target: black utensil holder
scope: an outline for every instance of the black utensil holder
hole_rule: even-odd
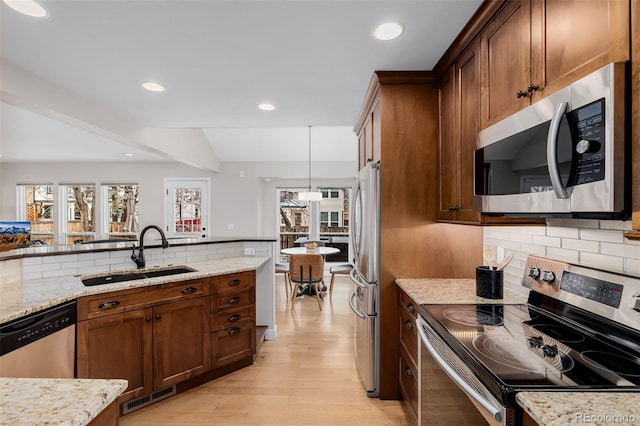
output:
[[[491,299],[503,299],[503,270],[492,269],[488,266],[478,266],[476,269],[476,295],[480,297]]]

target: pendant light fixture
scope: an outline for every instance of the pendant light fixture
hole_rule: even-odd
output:
[[[311,126],[308,126],[309,130],[309,163],[308,168],[309,172],[308,191],[298,193],[298,199],[304,201],[320,201],[322,198],[322,193],[318,191],[312,191],[311,188]]]

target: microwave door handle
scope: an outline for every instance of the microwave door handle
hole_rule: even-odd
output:
[[[419,317],[416,321],[420,339],[434,359],[440,366],[451,378],[458,385],[474,400],[490,413],[491,416],[498,421],[501,421],[501,414],[499,409],[495,407],[463,379],[461,377],[444,359],[435,348],[424,331],[423,327],[429,327],[423,319]]]
[[[550,125],[547,141],[547,163],[552,186],[558,199],[565,199],[569,198],[565,187],[563,186],[557,160],[557,149],[558,135],[560,130],[560,126],[563,116],[566,114],[569,102],[563,101],[555,109]]]

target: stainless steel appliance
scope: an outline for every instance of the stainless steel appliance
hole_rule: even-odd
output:
[[[378,312],[380,263],[379,255],[380,251],[380,223],[379,219],[380,211],[379,199],[380,167],[379,163],[370,163],[359,172],[353,202],[350,234],[352,239],[354,269],[350,275],[354,285],[354,290],[350,297],[349,303],[352,310],[355,314],[354,321],[354,344],[356,361],[359,372],[368,396],[377,397],[379,393],[379,320]]]
[[[45,378],[74,378],[75,370],[75,353],[76,301],[65,303],[19,319],[3,324],[0,328],[0,377]]]
[[[503,425],[521,424],[522,412],[515,400],[516,393],[523,391],[572,391],[599,392],[603,391],[640,392],[640,279],[529,256],[523,284],[530,289],[528,303],[515,305],[480,304],[474,305],[422,305],[419,309],[418,327],[422,343],[421,350],[426,350],[467,396],[490,424]]]
[[[628,94],[626,90],[627,63],[612,63],[484,130],[479,133],[475,155],[475,208],[483,212],[496,214],[606,218],[617,217],[623,218],[630,216],[631,188],[630,143],[626,143],[629,125],[624,118]]]

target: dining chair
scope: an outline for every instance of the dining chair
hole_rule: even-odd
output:
[[[316,254],[295,254],[290,256],[289,263],[289,276],[291,281],[294,285],[291,298],[292,302],[292,309],[299,290],[308,290],[310,295],[313,289],[318,302],[319,309],[322,310],[321,300],[323,297],[322,287],[324,270],[324,259],[322,255]]]
[[[330,285],[329,287],[330,297],[332,300],[333,291],[334,279],[336,274],[343,274],[348,275],[353,269],[353,265],[348,263],[346,264],[339,264],[331,266],[329,271],[331,275]]]
[[[290,279],[290,273],[289,264],[283,263],[275,263],[275,274],[281,273],[283,274],[285,287],[286,297],[288,301],[289,296],[292,291],[292,283]]]

